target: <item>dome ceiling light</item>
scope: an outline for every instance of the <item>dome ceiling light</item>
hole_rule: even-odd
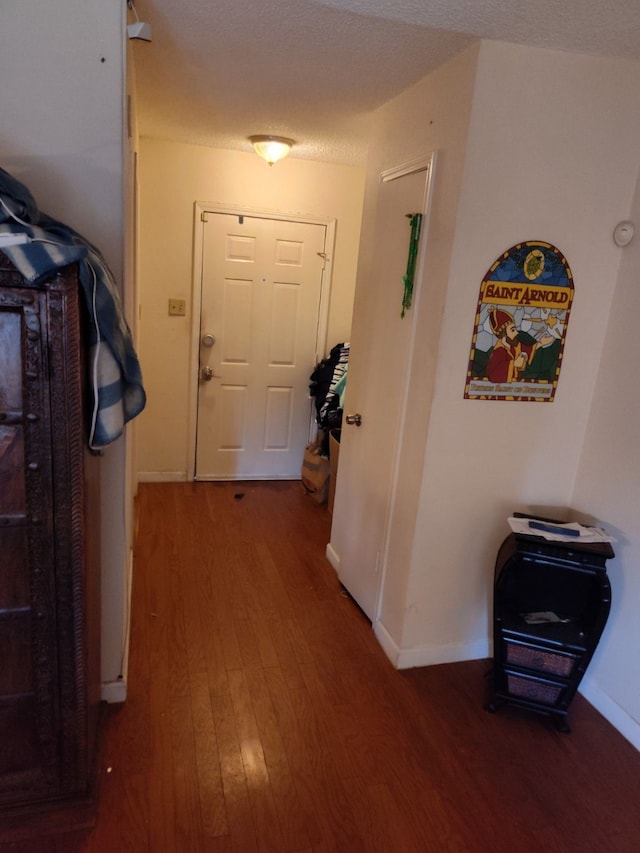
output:
[[[287,156],[295,142],[288,138],[269,135],[253,135],[248,138],[258,155],[270,165],[271,165]]]

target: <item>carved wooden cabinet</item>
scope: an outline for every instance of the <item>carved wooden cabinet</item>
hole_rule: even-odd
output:
[[[42,285],[29,285],[0,252],[0,838],[5,838],[28,817],[32,827],[58,809],[84,805],[90,798],[99,698],[99,620],[98,461],[85,451],[84,408],[84,376],[78,284],[74,267],[67,267]]]

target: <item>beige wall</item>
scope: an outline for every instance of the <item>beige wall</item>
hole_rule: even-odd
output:
[[[615,223],[629,214],[639,161],[640,115],[640,67],[634,64],[490,42],[482,43],[442,332],[413,557],[402,646],[459,650],[465,655],[486,645],[493,563],[498,545],[507,532],[506,517],[514,510],[544,510],[549,516],[570,506],[621,255],[611,238]],[[542,239],[560,248],[574,274],[575,293],[559,385],[553,404],[472,401],[462,399],[479,288],[485,272],[502,251],[524,239]],[[615,490],[615,483],[605,483],[602,488]]]
[[[123,269],[123,52],[124,2],[105,3],[100,0],[31,0],[27,3],[3,3],[0,15],[0,76],[6,82],[1,93],[0,165],[28,186],[43,211],[71,226],[99,247],[120,283]],[[119,686],[124,644],[127,631],[126,578],[129,550],[123,505],[126,438],[106,449],[102,465],[102,563],[103,575],[102,681]]]
[[[607,351],[607,372],[600,391],[605,400],[615,387],[623,411],[629,407],[625,370],[629,357],[625,346],[610,354],[604,343],[617,335],[607,325],[623,255],[611,240],[615,223],[630,216],[640,160],[640,65],[486,42],[482,44],[443,325],[406,607],[406,616],[400,645],[423,662],[479,656],[488,650],[493,564],[499,543],[508,531],[506,519],[513,509],[563,515],[568,510],[579,511],[606,525],[621,523],[625,539],[636,543],[630,552],[638,554],[637,526],[624,509],[617,477],[603,476],[595,489],[599,442],[612,423],[594,404],[595,383],[603,351]],[[559,387],[553,404],[464,401],[463,390],[480,278],[499,254],[522,239],[543,239],[555,245],[565,254],[574,274],[575,293]],[[611,707],[622,706],[628,720],[640,719],[640,695],[624,686],[630,682],[615,648],[638,632],[633,621],[616,608],[596,666],[585,683],[585,690],[596,678]],[[634,452],[630,436],[626,444],[608,448],[611,462],[628,471],[626,453]],[[638,506],[638,486],[628,472],[624,483],[631,504]],[[613,573],[633,577],[633,565],[615,565]],[[634,304],[628,291],[617,311]],[[625,578],[617,589],[627,589],[631,584]],[[584,485],[574,491],[577,477]]]
[[[635,651],[640,645],[638,612],[640,600],[640,537],[638,529],[638,508],[640,504],[640,454],[637,448],[640,422],[640,402],[637,392],[637,366],[640,360],[640,340],[636,328],[640,310],[640,290],[637,271],[640,265],[640,184],[638,182],[629,217],[636,225],[636,236],[628,248],[616,250],[621,258],[620,271],[613,295],[612,308],[605,336],[605,342],[573,498],[573,506],[601,521],[616,538],[614,546],[616,558],[607,564],[612,590],[611,616],[588,673],[583,692],[640,750],[640,657]]]
[[[384,342],[371,340],[366,333],[368,307],[377,303],[371,286],[378,279],[370,270],[368,261],[373,241],[380,171],[438,152],[433,184],[433,197],[428,231],[423,238],[427,241],[424,273],[419,300],[412,310],[418,311],[417,328],[411,367],[410,391],[405,414],[406,428],[400,441],[396,492],[392,497],[394,507],[389,537],[394,559],[386,561],[380,605],[380,622],[391,637],[400,638],[406,615],[405,609],[418,498],[422,480],[421,460],[424,455],[430,406],[438,354],[438,337],[449,278],[449,265],[455,229],[457,206],[463,172],[468,125],[472,105],[478,48],[473,47],[449,62],[376,112],[373,117],[367,178],[367,189],[354,316],[354,339],[358,331],[361,351],[367,352],[369,347],[384,346]],[[352,535],[348,513],[345,518],[335,517],[331,534],[331,545],[340,559],[343,543]],[[351,502],[346,494],[341,504],[347,509]],[[338,491],[344,484],[338,478]]]
[[[610,566],[616,599],[605,637],[582,688],[634,743],[640,744],[640,681],[626,665],[623,649],[637,646],[638,564],[640,542],[634,510],[640,501],[636,446],[638,416],[634,377],[638,340],[632,325],[637,315],[637,246],[621,251],[611,240],[616,222],[640,214],[636,185],[640,163],[640,65],[484,41],[386,105],[377,114],[371,147],[356,306],[373,295],[360,290],[372,239],[368,216],[375,207],[375,172],[394,163],[437,147],[439,156],[418,335],[405,428],[401,438],[400,475],[389,528],[379,622],[373,626],[390,656],[401,666],[414,666],[490,655],[492,582],[496,550],[508,532],[507,517],[514,509],[560,516],[573,511],[611,528],[622,540],[621,554]],[[487,269],[504,250],[525,239],[549,241],[564,253],[574,273],[575,294],[557,395],[551,404],[463,400],[463,394],[480,283]]]
[[[211,149],[142,138],[140,144],[139,176],[140,182],[140,355],[148,400],[147,408],[138,421],[138,468],[141,479],[186,479],[188,468],[188,422],[191,387],[196,378],[190,375],[191,311],[193,273],[194,205],[195,201],[337,221],[326,349],[349,338],[350,333],[364,184],[364,169],[298,160],[291,157],[270,167],[252,153]],[[169,297],[184,298],[189,306],[185,318],[167,316]]]

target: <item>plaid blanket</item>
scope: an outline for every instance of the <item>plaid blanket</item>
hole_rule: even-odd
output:
[[[0,249],[11,261],[27,281],[36,284],[70,263],[78,263],[81,290],[90,320],[88,332],[89,356],[93,396],[89,441],[90,448],[97,450],[111,443],[121,435],[125,424],[143,410],[146,400],[140,368],[114,277],[99,250],[71,228],[40,212],[32,195],[26,187],[0,168]],[[14,239],[22,242],[11,244]]]

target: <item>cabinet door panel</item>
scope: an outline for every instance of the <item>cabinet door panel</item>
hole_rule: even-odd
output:
[[[21,344],[21,312],[14,310],[1,310],[0,315],[0,378],[0,410],[20,410],[22,406],[22,360],[14,355],[20,352]]]
[[[23,430],[21,426],[0,426],[0,474],[2,485],[0,492],[0,517],[25,512],[24,444]]]
[[[23,610],[16,609],[0,621],[0,659],[2,663],[2,689],[0,697],[13,697],[17,695],[31,692],[33,681],[31,645],[30,613],[27,608]]]
[[[27,567],[26,532],[23,526],[0,528],[0,611],[27,605],[29,600],[29,591]]]
[[[11,737],[4,738],[0,755],[0,777],[4,776],[12,778],[16,774],[29,774],[30,779],[34,778],[34,773],[40,762],[37,726],[36,722],[37,718],[33,696],[21,696],[9,705],[4,705],[0,699],[0,732],[11,732]],[[2,796],[4,786],[0,784],[0,800]]]

